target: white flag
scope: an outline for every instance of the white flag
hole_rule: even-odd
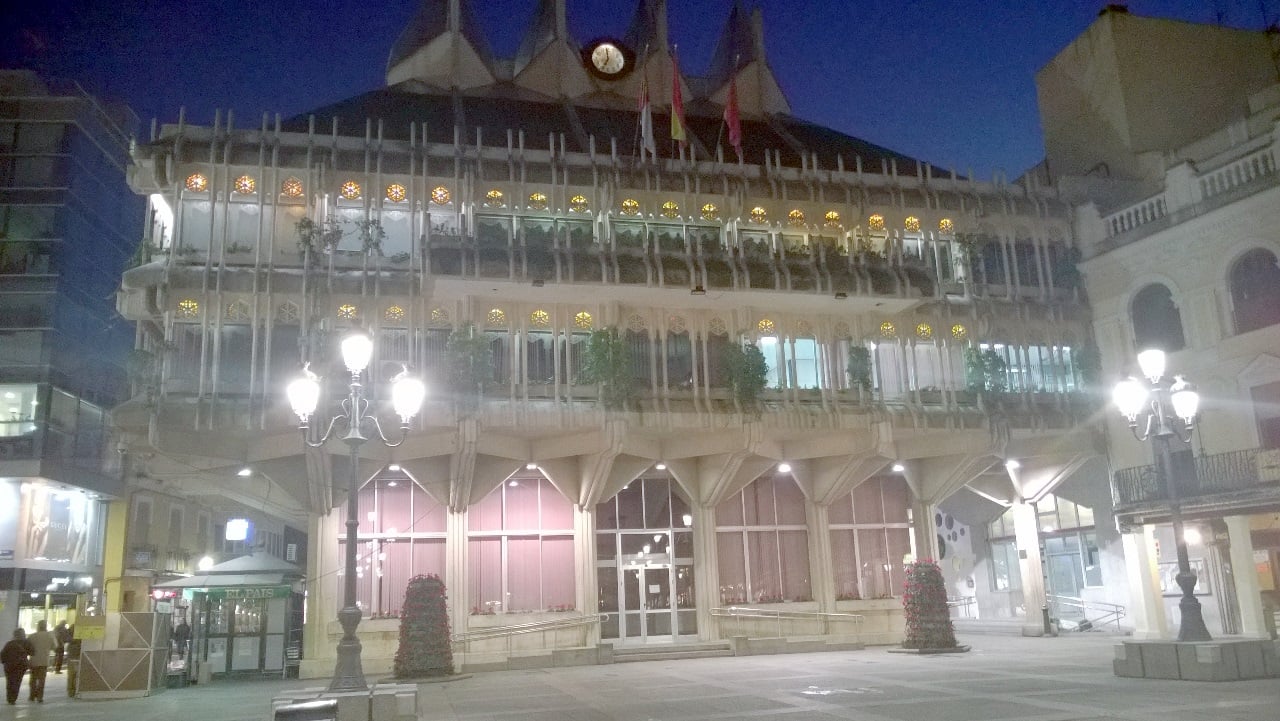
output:
[[[641,143],[641,156],[643,160],[643,151],[647,150],[651,157],[656,158],[656,146],[653,127],[651,107],[647,82],[647,77],[643,82],[640,103]]]

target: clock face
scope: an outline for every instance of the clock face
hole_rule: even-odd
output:
[[[623,76],[631,70],[633,55],[621,42],[611,39],[600,39],[587,45],[584,51],[584,60],[589,70],[598,77],[612,80]]]

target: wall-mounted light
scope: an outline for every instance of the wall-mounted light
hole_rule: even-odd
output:
[[[892,466],[892,471],[896,473],[900,473],[905,470],[905,466],[900,463],[894,463]]]
[[[243,467],[237,471],[237,476],[242,477],[250,477],[253,473],[252,469],[248,467]]]
[[[777,466],[777,471],[781,473],[789,473],[792,471],[792,467],[789,463],[785,462],[780,462]]]

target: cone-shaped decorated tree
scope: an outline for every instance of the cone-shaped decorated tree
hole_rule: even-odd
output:
[[[906,631],[903,647],[911,649],[949,649],[958,647],[947,603],[946,588],[939,566],[931,560],[922,560],[908,564],[906,582],[903,598]]]
[[[398,678],[408,678],[449,675],[453,673],[450,625],[448,616],[446,588],[437,575],[418,575],[411,579],[407,587],[401,619],[398,648],[394,660],[394,675]]]

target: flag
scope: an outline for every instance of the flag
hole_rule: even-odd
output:
[[[686,128],[678,65],[678,58],[673,54],[672,99],[671,126],[671,139],[677,141],[683,146],[687,141]]]
[[[639,100],[641,143],[640,147],[642,160],[646,149],[652,158],[656,158],[656,149],[649,92],[646,76],[642,83],[641,95]]]
[[[736,151],[739,162],[743,161],[742,135],[738,102],[736,88],[736,77],[731,79],[723,117],[728,129],[728,137],[729,143]]]

